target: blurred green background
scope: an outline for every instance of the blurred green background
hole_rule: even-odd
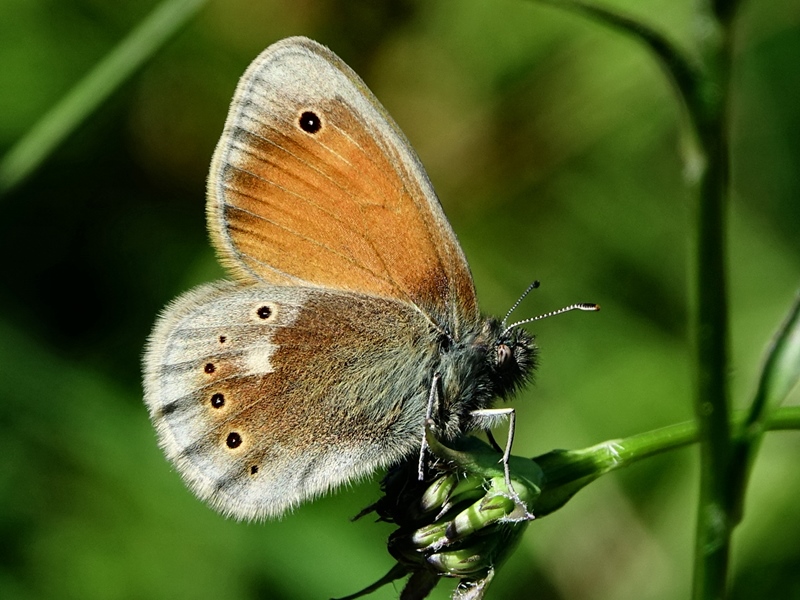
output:
[[[578,301],[598,302],[602,313],[566,315],[535,324],[542,358],[536,382],[513,402],[519,416],[514,454],[531,456],[556,448],[576,448],[692,418],[692,372],[688,325],[693,203],[683,184],[678,105],[661,70],[643,49],[623,36],[575,15],[521,0],[266,1],[214,0],[78,129],[27,182],[1,199],[0,239],[5,274],[0,296],[0,598],[326,598],[355,592],[384,574],[393,564],[383,545],[391,526],[348,519],[378,496],[378,476],[307,505],[278,522],[247,524],[223,519],[193,497],[160,453],[141,398],[139,356],[156,314],[170,299],[195,284],[223,277],[205,235],[204,179],[237,79],[259,51],[280,38],[301,33],[328,45],[361,75],[402,127],[422,158],[471,264],[484,311],[502,315],[533,278],[543,281],[517,312],[523,318]],[[733,189],[729,225],[733,400],[739,408],[749,402],[766,343],[789,307],[800,272],[800,2],[745,2],[737,32],[733,106]],[[597,481],[560,511],[530,526],[519,549],[496,578],[488,597],[556,599],[687,599],[690,587],[697,486],[696,447],[655,458]],[[0,155],[156,6],[154,0],[3,0],[0,4]],[[745,521],[734,536],[732,598],[800,598],[800,435],[781,431],[767,436],[748,492]],[[627,8],[690,48],[696,23],[690,0],[607,0],[606,5]],[[433,597],[447,598],[453,583],[444,581]],[[372,597],[395,598],[399,588],[386,587]]]

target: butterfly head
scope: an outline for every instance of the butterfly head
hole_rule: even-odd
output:
[[[532,335],[520,328],[507,328],[499,319],[488,317],[475,322],[474,326],[457,338],[445,334],[439,341],[439,360],[435,370],[441,374],[443,401],[439,418],[434,417],[440,427],[440,432],[444,439],[452,439],[470,430],[487,426],[484,420],[476,420],[473,413],[491,407],[497,399],[509,399],[530,377],[535,366],[536,348]]]
[[[494,364],[491,370],[496,395],[505,398],[526,382],[532,373],[535,365],[536,351],[533,336],[523,330],[522,326],[548,317],[574,310],[594,311],[599,310],[599,305],[587,303],[573,304],[555,311],[507,324],[509,317],[531,291],[539,287],[539,281],[533,281],[508,311],[503,319],[498,322],[492,322],[495,349]]]
[[[502,323],[493,323],[494,335],[495,339],[492,350],[488,355],[490,366],[489,370],[495,394],[504,399],[511,395],[529,379],[532,374],[536,361],[537,348],[532,335],[518,327],[502,330]]]

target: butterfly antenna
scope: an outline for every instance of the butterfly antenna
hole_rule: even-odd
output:
[[[506,314],[502,320],[501,325],[505,326],[506,321],[512,313],[520,304],[529,293],[540,286],[540,282],[538,280],[534,280],[526,289],[522,294],[511,307]]]
[[[518,321],[506,327],[501,337],[505,336],[511,329],[528,323],[540,320],[564,313],[574,310],[591,311],[599,311],[601,306],[591,303],[578,303],[553,311],[534,317]]]

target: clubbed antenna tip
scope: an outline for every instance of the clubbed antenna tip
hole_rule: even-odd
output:
[[[538,316],[522,320],[511,324],[504,330],[503,335],[507,334],[511,329],[528,323],[540,320],[575,310],[590,311],[600,311],[600,305],[592,303],[577,303]]]

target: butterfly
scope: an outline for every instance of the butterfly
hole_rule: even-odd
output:
[[[337,486],[416,455],[421,449],[426,416],[433,419],[438,437],[447,441],[486,426],[485,411],[523,385],[534,367],[536,348],[531,336],[518,326],[480,314],[469,266],[420,161],[401,131],[361,79],[330,50],[307,38],[292,37],[273,44],[254,60],[239,82],[209,171],[206,216],[213,244],[231,279],[196,287],[168,305],[156,322],[144,355],[145,400],[163,450],[195,494],[226,515],[242,519],[272,518]]]

